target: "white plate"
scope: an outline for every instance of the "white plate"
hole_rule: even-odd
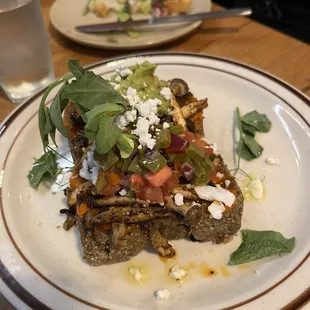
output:
[[[159,54],[155,53],[116,59],[91,66],[95,73],[107,76],[122,64],[126,66],[147,60],[159,64],[157,74],[164,79],[179,77],[185,78],[196,97],[209,97],[209,106],[205,113],[205,132],[209,140],[217,142],[227,164],[233,167],[233,152],[232,131],[234,110],[238,105],[243,113],[255,109],[268,115],[272,122],[270,133],[258,135],[258,139],[265,149],[263,156],[252,162],[242,162],[242,167],[247,171],[265,177],[266,199],[261,203],[245,202],[242,228],[263,230],[268,229],[278,230],[288,237],[296,236],[297,244],[292,254],[247,264],[247,268],[229,267],[230,276],[224,276],[220,268],[227,263],[229,256],[240,244],[240,236],[227,245],[213,245],[209,243],[195,243],[183,240],[172,242],[178,253],[176,261],[183,266],[193,262],[203,265],[207,264],[218,273],[213,277],[202,277],[200,272],[189,272],[189,279],[183,284],[172,283],[167,276],[167,266],[153,253],[144,251],[130,262],[98,267],[90,267],[82,260],[80,242],[75,229],[68,232],[55,228],[65,220],[57,211],[65,206],[63,194],[52,195],[43,185],[38,192],[30,188],[26,176],[34,157],[42,152],[37,123],[37,112],[41,93],[26,102],[5,120],[0,130],[0,164],[4,169],[2,192],[0,225],[1,291],[16,307],[23,309],[21,301],[37,309],[89,309],[93,307],[99,309],[223,309],[279,309],[288,305],[294,300],[300,301],[308,294],[310,265],[309,252],[310,248],[309,229],[310,207],[309,175],[310,169],[310,117],[309,100],[297,90],[272,76],[253,68],[227,60],[207,56],[182,54]],[[149,280],[141,285],[133,284],[125,274],[130,264],[145,267]],[[167,287],[171,293],[171,298],[164,302],[157,302],[153,295],[155,289]],[[267,156],[279,157],[281,162],[280,166],[268,166],[263,162]],[[3,283],[4,281],[17,296],[10,293]],[[48,99],[56,95],[54,90]]]
[[[51,9],[50,16],[51,23],[60,33],[68,38],[81,44],[108,49],[129,50],[138,49],[146,47],[156,46],[179,38],[191,32],[200,26],[202,22],[194,22],[176,23],[169,25],[163,25],[155,26],[150,29],[141,32],[141,36],[135,39],[131,38],[125,34],[87,34],[76,31],[75,28],[78,25],[102,23],[113,22],[117,21],[116,16],[111,15],[105,18],[100,18],[89,12],[86,16],[82,16],[83,9],[87,0],[56,0]],[[193,8],[192,13],[207,12],[211,10],[211,0],[193,0]],[[147,17],[141,15],[134,15],[132,19],[142,19]]]

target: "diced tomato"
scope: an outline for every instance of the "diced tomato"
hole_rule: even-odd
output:
[[[214,184],[218,184],[221,183],[222,180],[217,177],[217,169],[214,169],[210,177],[210,179]]]
[[[189,131],[186,131],[179,136],[181,137],[185,140],[189,142],[193,142],[191,141],[197,138],[196,137],[195,134]]]
[[[177,173],[173,173],[173,175],[161,186],[164,197],[172,192],[173,188],[178,185],[179,181],[179,174]]]
[[[138,174],[132,174],[130,177],[129,181],[131,190],[136,192],[140,191],[140,189],[144,186],[145,182],[142,176]]]
[[[206,148],[205,147],[204,152],[206,156],[211,156],[209,155],[213,154],[213,148],[209,147],[210,148]]]
[[[151,185],[155,187],[159,187],[163,185],[172,175],[172,171],[166,164],[160,171],[156,173],[150,172],[150,171],[145,174],[144,177]]]
[[[164,202],[163,195],[162,191],[160,187],[154,187],[149,185],[145,185],[139,192],[136,192],[136,197],[143,200],[148,200],[154,202],[160,203]]]

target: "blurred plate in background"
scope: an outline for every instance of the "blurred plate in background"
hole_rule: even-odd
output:
[[[61,34],[70,39],[81,44],[101,48],[109,49],[130,50],[159,45],[179,38],[188,34],[199,27],[203,23],[199,21],[191,22],[176,23],[168,25],[158,25],[141,32],[139,37],[133,38],[124,33],[98,34],[88,34],[80,33],[74,29],[78,25],[116,22],[117,18],[115,14],[110,14],[106,18],[98,17],[92,13],[83,16],[83,11],[88,0],[56,0],[51,9],[50,18],[52,24]],[[192,13],[210,12],[211,8],[211,0],[192,0]],[[138,19],[144,19],[145,16],[136,14],[131,17],[135,20]]]

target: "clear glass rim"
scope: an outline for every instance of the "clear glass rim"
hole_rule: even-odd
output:
[[[22,2],[23,3],[16,6],[2,9],[1,8],[0,6],[0,15],[4,13],[10,12],[18,9],[24,6],[33,1],[38,1],[36,0],[25,0]]]

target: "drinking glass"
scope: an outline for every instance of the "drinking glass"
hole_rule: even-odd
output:
[[[50,49],[39,0],[0,0],[0,85],[9,98],[15,103],[19,103],[33,94],[39,89],[50,83],[54,78],[54,74]]]

